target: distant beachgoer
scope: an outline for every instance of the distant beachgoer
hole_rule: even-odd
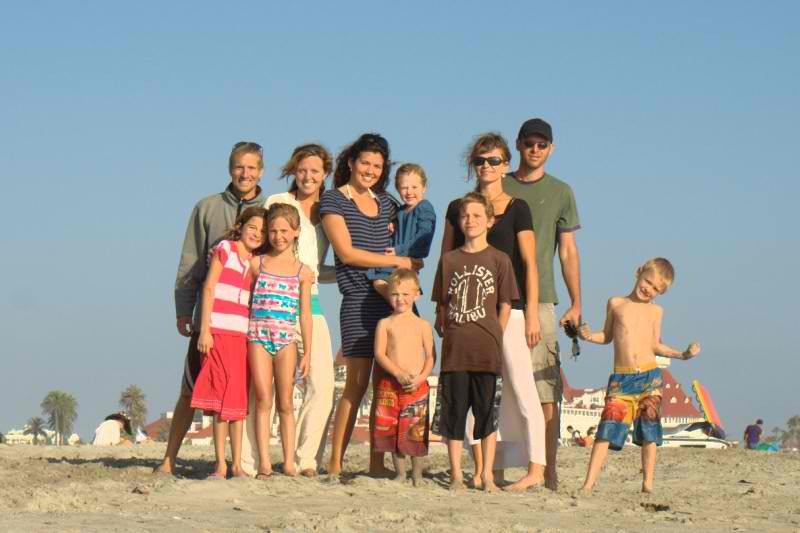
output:
[[[700,353],[700,345],[694,341],[682,352],[661,343],[661,324],[664,310],[653,302],[657,296],[664,293],[674,280],[674,269],[668,260],[654,257],[636,270],[637,281],[633,289],[626,297],[613,297],[608,300],[605,324],[601,331],[591,332],[587,324],[581,324],[578,329],[581,339],[598,344],[614,343],[614,372],[609,378],[605,404],[596,436],[585,481],[582,490],[591,492],[607,455],[608,449],[621,450],[628,435],[629,427],[633,424],[633,443],[641,446],[642,471],[643,475],[642,492],[652,492],[657,446],[662,443],[661,406],[662,370],[656,365],[656,355],[687,360]]]
[[[337,284],[342,297],[340,308],[341,349],[346,363],[346,382],[335,412],[328,472],[337,475],[341,473],[344,455],[354,427],[359,406],[370,382],[374,359],[374,332],[379,320],[391,314],[392,308],[374,288],[366,276],[367,269],[377,267],[421,269],[423,261],[405,256],[387,255],[384,250],[392,245],[388,226],[395,213],[394,204],[384,192],[391,166],[389,145],[385,138],[377,134],[366,133],[361,136],[338,155],[334,174],[334,189],[324,192],[319,203],[322,222],[335,254]],[[391,471],[384,466],[384,453],[375,452],[370,455],[369,474],[377,476],[390,475]],[[378,366],[376,375],[383,373]]]
[[[434,347],[432,329],[427,321],[415,315],[413,311],[414,302],[420,295],[419,279],[414,271],[409,269],[397,269],[388,278],[388,292],[394,313],[378,322],[375,338],[375,360],[386,372],[377,385],[373,440],[376,451],[392,453],[395,470],[395,480],[401,481],[406,479],[405,459],[407,455],[411,457],[413,485],[417,486],[422,478],[423,458],[428,452],[428,416],[429,388],[427,380],[434,365]]]
[[[541,330],[541,341],[531,348],[530,353],[537,390],[546,426],[546,458],[545,485],[555,491],[558,482],[556,464],[560,424],[559,406],[563,395],[559,349],[557,338],[557,325],[571,324],[576,327],[580,324],[581,310],[580,262],[575,236],[576,231],[581,228],[574,195],[570,185],[545,172],[545,164],[555,149],[552,127],[542,119],[536,118],[523,122],[515,144],[520,156],[519,169],[503,178],[503,189],[508,194],[526,201],[530,209],[536,240],[536,258],[539,286],[538,296],[539,305],[538,314]],[[557,249],[562,275],[572,303],[557,323],[555,311],[558,300],[555,288],[553,260]]]
[[[587,434],[584,438],[584,446],[591,448],[595,440],[596,427],[592,426],[587,430]]]
[[[757,449],[760,442],[761,435],[763,430],[763,419],[758,419],[755,424],[748,425],[744,432],[744,437],[745,447],[748,449]]]
[[[395,186],[404,203],[398,212],[394,224],[394,230],[392,234],[392,246],[385,252],[395,255],[424,259],[428,257],[436,224],[436,215],[432,204],[424,198],[427,187],[427,177],[423,168],[419,165],[412,163],[406,163],[399,167],[395,175]],[[373,280],[373,288],[387,300],[390,301],[387,280],[393,270],[385,268],[376,268],[367,270],[367,277]]]
[[[437,399],[437,433],[446,438],[450,465],[450,488],[455,491],[464,488],[461,458],[469,410],[474,416],[472,437],[480,442],[483,464],[481,475],[483,490],[496,491],[493,469],[498,424],[497,411],[498,382],[503,362],[503,337],[511,311],[511,303],[519,298],[510,257],[487,243],[487,233],[494,220],[493,204],[485,195],[471,191],[459,203],[459,226],[465,237],[464,245],[441,255],[431,296],[438,308],[438,315],[444,318],[438,329],[443,332],[441,369]]]
[[[101,424],[95,429],[95,437],[92,444],[98,446],[121,445],[128,445],[132,444],[131,437],[133,436],[130,419],[127,414],[123,412],[119,412],[107,416]],[[123,430],[127,437],[122,434]]]
[[[233,477],[244,477],[241,461],[243,422],[248,412],[248,390],[249,376],[247,360],[247,333],[251,282],[250,259],[263,248],[266,238],[266,210],[261,207],[248,207],[238,217],[236,222],[214,249],[203,289],[199,337],[197,348],[204,356],[201,370],[196,380],[190,406],[214,414],[213,432],[216,460],[215,471],[208,477],[226,479],[228,471],[225,448],[228,435],[231,443],[232,473]]]
[[[274,381],[274,395],[279,417],[283,459],[283,474],[296,477],[295,431],[296,423],[294,415],[293,395],[296,378],[305,379],[309,371],[313,329],[311,306],[311,285],[316,275],[296,257],[297,240],[301,230],[299,210],[291,204],[273,203],[267,211],[267,238],[266,253],[252,258],[250,264],[253,286],[248,333],[248,361],[256,394],[256,413],[255,424],[259,461],[256,479],[265,479],[273,473],[269,455],[270,425],[269,415],[272,407]],[[298,362],[297,337],[296,330],[298,323],[304,351]]]
[[[190,406],[194,383],[201,368],[202,354],[197,347],[200,331],[200,317],[202,289],[208,268],[209,251],[217,244],[228,229],[233,226],[239,214],[245,209],[252,206],[263,206],[264,200],[259,184],[263,171],[263,151],[259,144],[252,142],[239,142],[234,145],[229,156],[228,169],[231,179],[225,191],[202,199],[195,206],[188,222],[175,283],[175,300],[177,329],[180,335],[190,338],[181,379],[180,395],[175,405],[164,459],[155,472],[174,474],[175,461],[184,438],[192,422],[194,411]]]

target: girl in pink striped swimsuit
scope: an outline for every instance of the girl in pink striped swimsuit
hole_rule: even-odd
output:
[[[216,471],[208,477],[215,479],[226,479],[227,465],[225,459],[225,441],[230,432],[233,476],[243,476],[241,458],[243,423],[248,411],[248,376],[247,358],[248,306],[250,300],[251,274],[250,262],[252,254],[265,244],[266,210],[260,207],[249,207],[238,217],[234,226],[212,252],[207,276],[203,288],[201,312],[201,326],[197,349],[205,355],[193,392],[191,406],[215,414],[213,429],[216,460]]]
[[[254,281],[248,333],[248,360],[256,395],[255,416],[256,441],[259,455],[258,479],[264,479],[272,473],[269,451],[270,412],[272,405],[274,379],[284,461],[284,474],[295,477],[295,422],[293,408],[293,392],[298,361],[295,327],[299,320],[304,352],[298,364],[302,379],[308,374],[312,338],[311,288],[314,276],[310,268],[300,262],[296,255],[296,242],[301,228],[298,210],[290,204],[275,203],[267,210],[267,253],[251,259],[251,277]]]

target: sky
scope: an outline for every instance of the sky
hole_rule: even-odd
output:
[[[461,157],[473,138],[484,131],[498,131],[513,140],[523,120],[541,116],[553,125],[556,147],[546,170],[573,186],[583,227],[576,236],[581,256],[584,319],[599,329],[608,297],[629,292],[636,267],[651,256],[667,256],[676,267],[676,281],[664,297],[663,341],[680,348],[697,339],[704,349],[698,359],[672,364],[671,371],[686,388],[697,378],[710,390],[728,433],[739,439],[744,426],[761,416],[768,432],[800,411],[797,399],[798,352],[794,342],[800,254],[793,211],[800,194],[794,157],[800,111],[800,36],[796,30],[800,7],[796,2],[608,3],[472,2],[294,2],[290,3],[142,2],[127,4],[80,2],[7,3],[0,18],[0,211],[2,258],[0,269],[0,433],[25,425],[50,389],[66,390],[79,400],[76,430],[86,441],[104,416],[117,410],[120,391],[134,383],[145,391],[151,420],[174,406],[187,342],[175,330],[173,284],[186,223],[195,202],[226,187],[228,154],[235,141],[254,140],[265,146],[264,185],[269,194],[286,190],[276,176],[295,145],[318,140],[335,153],[365,131],[381,132],[390,142],[394,161],[422,163],[430,179],[428,197],[438,210],[437,249],[447,202],[471,189]],[[564,369],[573,387],[603,387],[611,367],[611,347],[585,345],[578,362],[569,359],[566,339],[562,336]],[[322,305],[335,332],[339,299],[334,285],[322,289]],[[433,252],[421,276],[428,291],[439,253]],[[432,320],[432,308],[423,296],[421,312]]]

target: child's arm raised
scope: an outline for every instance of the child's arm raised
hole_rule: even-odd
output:
[[[409,392],[416,390],[422,383],[426,381],[430,374],[435,363],[435,346],[433,340],[433,333],[430,325],[425,319],[419,319],[422,324],[422,342],[425,355],[425,362],[420,374],[415,377],[412,381],[405,389]]]
[[[313,276],[313,272],[305,265],[302,266],[300,289],[300,314],[299,319],[301,334],[303,345],[303,355],[299,363],[300,377],[305,378],[308,374],[310,370],[310,356],[312,348],[313,328],[313,321],[311,311],[311,289]]]
[[[698,355],[700,351],[700,347],[699,343],[695,342],[690,343],[686,350],[682,351],[677,350],[661,342],[661,323],[663,315],[663,308],[656,306],[656,316],[654,322],[654,341],[653,352],[657,355],[670,358],[674,358],[686,360]]]
[[[606,317],[604,326],[602,331],[595,332],[591,332],[588,324],[582,323],[578,328],[578,333],[580,338],[588,342],[599,344],[607,344],[613,341],[614,316],[612,307],[613,307],[614,298],[610,298],[607,304]]]
[[[394,363],[387,355],[388,335],[388,328],[387,323],[388,319],[381,319],[376,328],[374,344],[374,353],[376,362],[388,373],[396,378],[399,383],[404,386],[411,382],[413,378],[411,374],[407,372]]]
[[[215,252],[212,257],[207,275],[203,287],[203,294],[201,310],[201,324],[198,342],[198,351],[204,354],[208,354],[213,345],[213,338],[210,331],[210,319],[213,307],[216,286],[223,270],[223,264],[220,258],[220,254],[226,253],[223,249],[218,252]]]

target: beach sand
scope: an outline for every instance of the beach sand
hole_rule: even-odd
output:
[[[535,489],[523,494],[488,494],[472,490],[454,493],[447,490],[447,458],[444,446],[433,446],[423,487],[366,477],[367,446],[352,445],[345,468],[353,473],[340,478],[289,478],[277,474],[268,480],[203,480],[212,469],[213,447],[182,447],[179,463],[180,477],[156,477],[150,472],[163,455],[164,444],[151,444],[134,447],[52,447],[0,445],[0,531],[516,531],[670,531],[689,528],[696,531],[800,531],[800,454],[747,452],[742,450],[659,449],[655,495],[641,495],[638,448],[628,448],[611,456],[592,496],[575,497],[585,472],[590,451],[580,448],[562,449],[559,456],[560,490]],[[509,470],[509,480],[520,476],[522,470]],[[471,464],[465,455],[463,466]]]

